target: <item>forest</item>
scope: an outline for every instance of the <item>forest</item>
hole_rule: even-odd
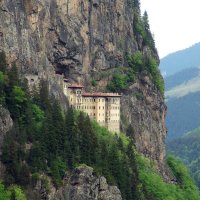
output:
[[[40,178],[40,174],[44,173],[48,176],[51,177],[56,188],[62,186],[66,171],[70,173],[76,167],[82,165],[87,165],[93,167],[96,173],[106,177],[109,184],[118,186],[122,194],[124,200],[140,199],[145,200],[175,199],[179,200],[184,199],[193,200],[200,199],[198,190],[188,172],[187,168],[172,157],[168,157],[168,163],[172,173],[176,180],[176,184],[166,183],[156,170],[155,163],[154,163],[137,152],[133,141],[122,133],[118,135],[111,133],[105,128],[99,126],[96,122],[91,120],[87,115],[69,108],[66,112],[59,103],[48,91],[48,84],[45,80],[41,80],[39,87],[30,91],[26,81],[19,76],[17,68],[14,64],[10,69],[7,66],[4,52],[0,56],[0,91],[1,97],[0,101],[3,106],[8,109],[14,122],[14,126],[7,135],[4,141],[3,150],[1,160],[6,167],[6,173],[4,179],[0,184],[0,199],[4,200],[11,199],[21,200],[29,198],[28,187],[34,188],[36,181]],[[35,199],[40,199],[40,197],[35,194]]]

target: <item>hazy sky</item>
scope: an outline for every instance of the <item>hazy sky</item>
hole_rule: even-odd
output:
[[[146,10],[149,16],[149,21],[152,33],[153,33],[160,58],[165,56],[170,53],[189,47],[198,42],[200,42],[200,0],[144,0],[140,0],[142,13]]]

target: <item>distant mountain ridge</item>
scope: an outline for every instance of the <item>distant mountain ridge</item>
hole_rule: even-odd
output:
[[[190,47],[174,53],[168,55],[162,59],[161,60],[160,67],[161,73],[165,75],[166,76],[174,75],[174,74],[183,70],[183,69],[200,66],[200,42]]]
[[[200,74],[200,68],[198,67],[194,67],[186,69],[185,69],[173,75],[165,77],[165,90],[167,91],[175,87],[176,86],[177,86],[186,82],[196,77]]]
[[[200,125],[200,89],[200,42],[190,47],[173,53],[172,53],[162,59],[160,63],[160,69],[162,73],[167,75],[164,76],[165,84],[165,95],[166,103],[168,108],[167,111],[166,124],[168,131],[168,140],[180,137],[185,133],[191,131],[196,128]]]
[[[167,101],[174,98],[178,98],[183,97],[190,94],[195,93],[200,91],[200,69],[198,68],[190,68],[192,69],[187,69],[180,72],[172,76],[167,77],[166,80],[166,87],[170,88],[167,90],[166,88],[165,96],[165,97],[167,100]],[[171,83],[171,87],[170,85]]]
[[[167,101],[167,106],[168,108],[166,120],[166,124],[168,131],[168,140],[182,136],[183,134],[192,130],[196,128],[200,125],[200,92],[195,92],[197,93],[192,93],[180,98],[170,99],[172,100]]]

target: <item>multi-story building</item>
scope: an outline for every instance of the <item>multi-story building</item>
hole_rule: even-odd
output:
[[[116,132],[120,132],[120,97],[122,96],[117,93],[88,93],[84,91],[84,86],[77,84],[73,84],[69,85],[67,81],[68,80],[64,80],[64,92],[67,97],[68,97],[70,106],[74,107],[76,109],[84,112],[88,114],[91,119],[95,119],[100,125],[107,127],[109,131]]]

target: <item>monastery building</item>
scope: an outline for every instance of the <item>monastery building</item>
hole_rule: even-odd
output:
[[[121,96],[117,93],[88,93],[84,91],[84,86],[77,84],[71,84],[71,86],[65,78],[64,80],[64,92],[67,97],[68,97],[70,106],[74,107],[76,109],[84,112],[88,114],[91,119],[95,119],[100,125],[105,126],[109,130],[113,132],[120,132],[120,100]]]

